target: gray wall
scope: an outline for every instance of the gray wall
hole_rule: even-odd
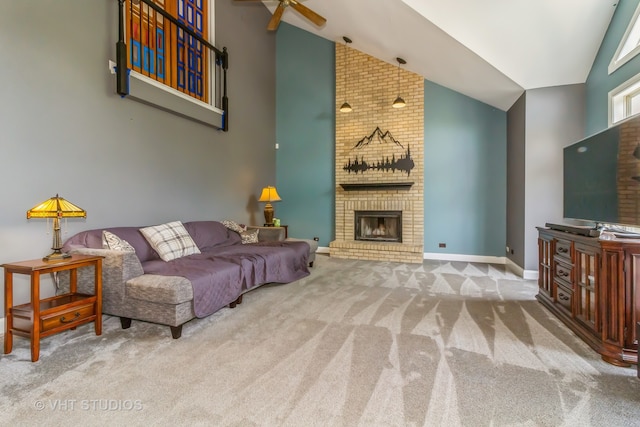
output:
[[[508,244],[513,246],[515,254],[509,258],[525,270],[537,271],[538,256],[537,245],[537,226],[544,226],[546,222],[563,223],[563,167],[562,148],[582,138],[583,134],[585,113],[584,109],[585,91],[584,84],[578,84],[529,90],[510,110],[509,117],[515,120],[510,129],[509,136],[509,160],[513,158],[514,162],[508,165],[508,176],[516,181],[510,184],[507,216],[513,220],[509,223]],[[522,138],[522,102],[524,102],[524,142]],[[524,167],[524,174],[519,169]],[[521,156],[524,151],[524,162]]]
[[[231,219],[251,223],[262,220],[262,209],[255,200],[262,186],[275,181],[275,36],[264,31],[270,15],[264,7],[221,0],[216,2],[216,46],[228,46],[230,57],[229,82],[230,112],[230,131],[226,133],[116,95],[113,90],[113,77],[107,70],[107,60],[113,59],[117,37],[117,0],[23,0],[0,2],[0,81],[4,82],[0,96],[0,151],[2,161],[0,199],[0,263],[39,258],[51,251],[51,231],[45,220],[26,220],[26,210],[57,193],[86,210],[87,220],[70,219],[63,227],[63,239],[80,230],[121,225],[144,225],[173,220]],[[28,301],[28,282],[21,277],[15,284],[15,304]],[[43,295],[51,295],[54,291],[50,280],[44,280],[42,290]]]
[[[525,245],[523,232],[525,225],[525,166],[526,104],[526,91],[507,112],[507,217],[506,244],[513,253],[508,253],[507,257],[517,265],[524,266],[524,249]]]

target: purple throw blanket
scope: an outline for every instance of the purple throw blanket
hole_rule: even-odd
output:
[[[304,242],[265,242],[256,244],[242,245],[241,244],[215,248],[203,253],[180,258],[169,262],[154,260],[143,263],[144,273],[185,277],[190,281],[193,287],[195,315],[200,318],[205,317],[234,301],[245,291],[267,283],[288,283],[310,275],[306,264],[310,247]]]

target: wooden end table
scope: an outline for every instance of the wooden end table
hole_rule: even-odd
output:
[[[285,232],[285,238],[289,237],[288,236],[288,225],[284,225],[282,224],[278,227],[283,228],[284,228]],[[263,226],[268,227],[277,227],[272,224],[270,224],[264,223]]]
[[[79,325],[90,322],[95,322],[95,335],[101,335],[102,323],[102,256],[73,255],[69,258],[52,261],[48,261],[41,259],[3,264],[4,272],[5,296],[5,309],[6,323],[4,341],[4,353],[8,354],[12,352],[13,335],[30,338],[31,344],[31,359],[33,363],[39,359],[40,339],[50,335],[70,329],[74,329]],[[57,272],[70,270],[70,289],[68,293],[40,300],[40,275]],[[29,303],[13,306],[13,273],[30,275],[31,281],[31,297]],[[95,295],[81,294],[77,292],[77,269],[88,266],[95,266]]]

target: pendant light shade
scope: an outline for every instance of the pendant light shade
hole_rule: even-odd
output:
[[[399,96],[394,100],[394,101],[392,105],[393,108],[402,108],[406,106],[406,104],[403,98]]]
[[[340,108],[339,111],[344,113],[354,111],[348,102],[344,102]]]
[[[406,106],[406,102],[404,100],[400,95],[400,71],[401,65],[406,64],[406,62],[403,58],[397,57],[396,59],[399,65],[398,66],[398,78],[397,82],[398,86],[398,94],[397,98],[393,101],[392,107],[395,108],[402,108]]]
[[[344,68],[344,96],[345,100],[338,111],[345,113],[352,112],[353,110],[350,104],[346,101],[347,95],[347,77],[348,55],[348,44],[352,43],[351,39],[343,35],[343,39],[345,42],[345,52],[344,59],[345,57]]]

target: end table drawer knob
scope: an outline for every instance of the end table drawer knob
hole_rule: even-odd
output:
[[[79,316],[80,318],[80,312],[76,312],[73,318],[68,320],[64,318],[66,317],[64,316],[63,315],[60,319],[60,322],[63,323],[69,323],[75,321]]]

